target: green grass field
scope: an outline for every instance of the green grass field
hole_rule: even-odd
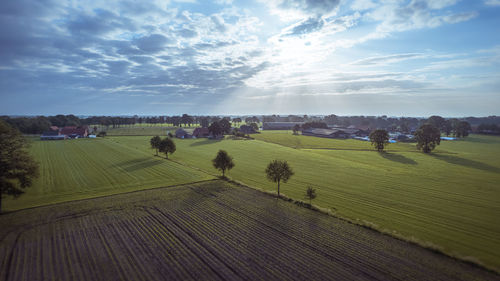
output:
[[[21,198],[15,199],[10,198],[4,199],[4,207],[6,211],[48,204],[130,191],[199,181],[213,178],[207,174],[166,160],[159,157],[152,157],[151,153],[142,151],[139,147],[133,147],[124,145],[101,138],[95,139],[83,139],[60,141],[45,141],[33,140],[31,150],[35,158],[40,163],[40,176]]]
[[[176,127],[170,125],[166,125],[152,124],[151,126],[147,125],[141,125],[125,126],[114,128],[104,129],[107,133],[108,136],[152,136],[157,135],[162,136],[166,136],[168,132],[175,133]]]
[[[226,149],[234,158],[236,167],[228,173],[230,177],[254,187],[272,191],[276,190],[276,185],[267,181],[264,170],[269,161],[276,158],[288,160],[295,171],[295,176],[286,184],[282,185],[282,192],[295,199],[303,199],[306,187],[310,185],[318,189],[318,197],[313,204],[331,210],[338,215],[372,225],[381,230],[410,239],[425,245],[438,248],[452,255],[464,257],[497,269],[500,265],[500,189],[498,183],[500,179],[500,138],[484,136],[469,136],[466,141],[443,142],[435,152],[429,155],[416,151],[413,144],[389,145],[389,153],[380,154],[370,148],[367,142],[351,140],[333,140],[287,134],[277,132],[269,133],[265,132],[257,137],[270,139],[273,143],[256,140],[230,140],[216,141],[203,139],[195,140],[176,140],[177,150],[171,160],[217,174],[210,161],[219,149]],[[145,153],[153,153],[147,146],[148,137],[116,137],[107,140],[141,150]],[[320,146],[328,149],[292,149],[288,144],[294,142],[296,137],[300,138],[302,148]]]

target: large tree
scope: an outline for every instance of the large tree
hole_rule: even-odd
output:
[[[454,130],[455,132],[455,137],[461,138],[459,137],[464,137],[468,136],[469,132],[471,129],[471,127],[469,123],[465,121],[461,121],[457,123]]]
[[[166,158],[168,159],[168,155],[169,153],[171,154],[175,152],[176,150],[176,146],[174,142],[171,138],[167,137],[167,138],[162,139],[159,145],[159,151],[166,154]]]
[[[215,137],[216,137],[223,134],[223,132],[224,132],[222,127],[218,121],[214,121],[208,128],[209,132]]]
[[[38,166],[27,150],[28,145],[25,139],[18,130],[13,128],[1,119],[0,121],[0,203],[0,214],[2,210],[2,199],[6,196],[11,196],[18,197],[24,193],[24,189],[32,185],[33,179],[38,176]]]
[[[426,122],[433,125],[440,130],[443,130],[444,132],[444,128],[446,124],[446,120],[442,117],[440,116],[434,115],[428,118]]]
[[[389,135],[387,131],[382,129],[378,129],[373,131],[372,131],[369,136],[371,142],[379,152],[383,151],[385,146],[389,143]]]
[[[249,124],[257,133],[259,131],[259,127],[257,123],[254,122]]]
[[[452,120],[446,120],[444,123],[443,128],[442,127],[444,134],[445,132],[446,136],[449,136],[450,135],[453,129],[453,124]]]
[[[225,171],[228,170],[232,169],[235,165],[233,161],[233,158],[224,150],[219,150],[216,156],[212,161],[214,167],[222,172],[222,177],[225,177]]]
[[[424,124],[417,130],[415,134],[415,138],[417,142],[417,149],[421,149],[424,153],[428,153],[432,151],[436,146],[440,144],[440,132],[438,128],[431,124]]]
[[[223,133],[228,134],[230,133],[231,129],[231,124],[227,118],[223,118],[223,119],[219,121],[219,123],[223,131]]]
[[[161,140],[162,139],[158,136],[155,136],[151,138],[150,141],[151,148],[156,150],[156,155],[158,155],[158,151],[160,146]]]
[[[278,193],[278,198],[280,195],[280,183],[281,181],[285,183],[290,179],[290,177],[294,175],[293,171],[286,161],[276,160],[272,160],[268,165],[265,171],[268,179],[269,180],[274,182],[277,183]]]

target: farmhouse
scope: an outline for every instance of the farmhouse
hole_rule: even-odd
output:
[[[263,123],[263,130],[292,130],[295,125],[301,125],[305,123],[303,122],[267,122]]]
[[[184,139],[187,138],[192,138],[192,134],[191,136],[188,132],[181,128],[180,128],[176,130],[175,135],[178,138]]]
[[[240,131],[241,132],[245,134],[252,134],[257,133],[253,127],[248,125],[243,125],[239,127]]]
[[[64,135],[65,135],[69,138],[80,138],[87,137],[88,135],[88,127],[86,126],[77,127],[75,126],[67,126],[61,129],[60,128],[59,134]]]
[[[196,128],[193,132],[193,137],[200,138],[204,138],[209,136],[210,134],[208,128]]]

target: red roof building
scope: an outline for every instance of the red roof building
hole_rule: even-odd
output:
[[[88,135],[88,127],[86,126],[79,127],[71,126],[66,126],[60,130],[60,134],[63,135],[65,135],[69,137],[74,138],[79,137],[77,138],[83,137],[87,137]]]

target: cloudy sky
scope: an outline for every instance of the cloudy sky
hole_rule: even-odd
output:
[[[232,0],[135,1],[95,0],[78,1],[46,0],[2,0],[0,6],[0,114],[67,114],[96,115],[251,114],[309,114],[427,116],[433,114],[448,116],[477,116],[500,115],[500,0],[273,0],[242,1]]]

